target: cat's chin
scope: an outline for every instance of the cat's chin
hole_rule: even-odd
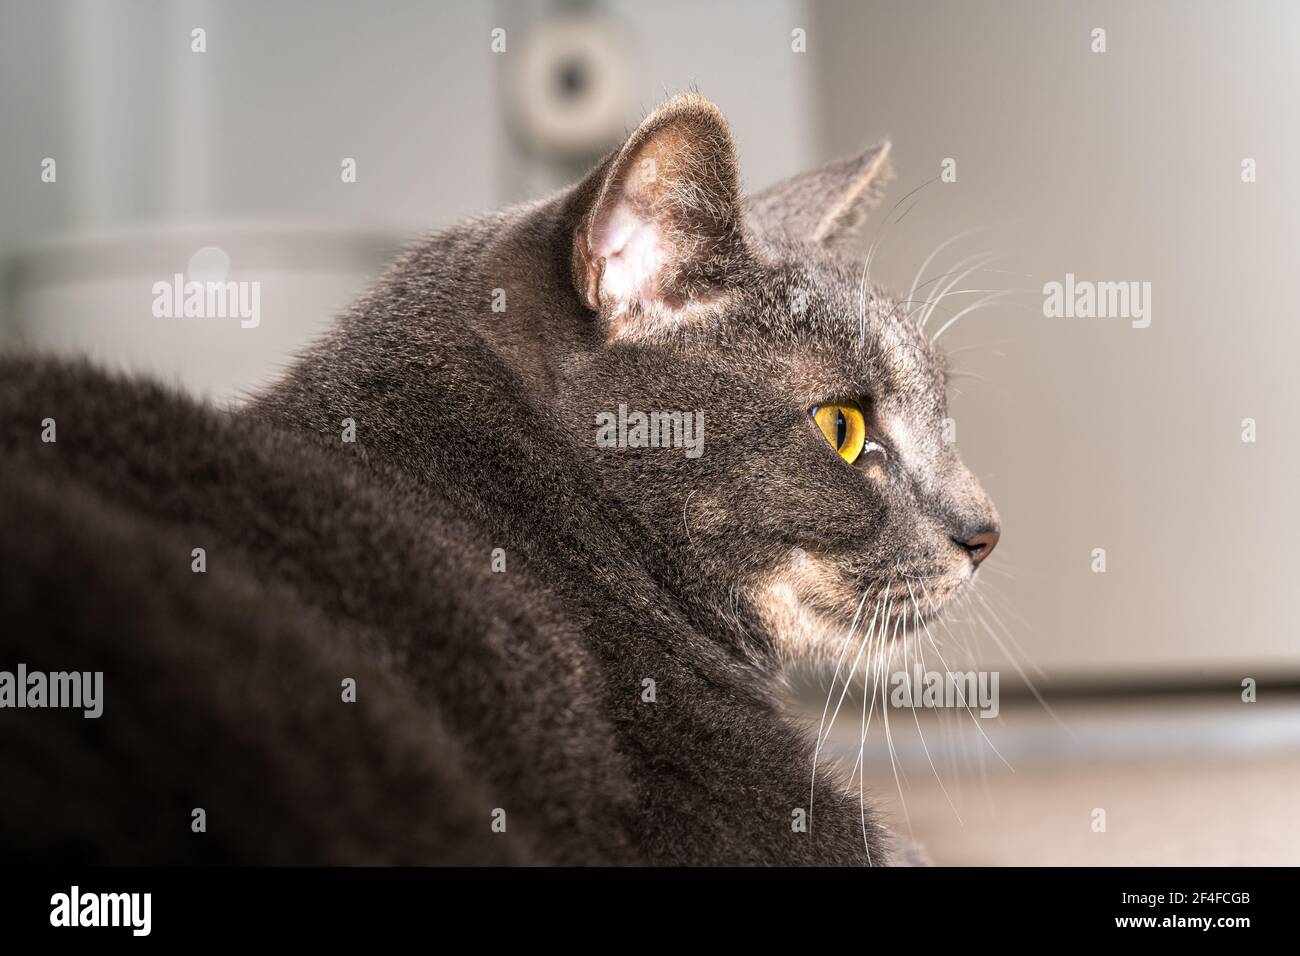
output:
[[[849,639],[888,643],[924,631],[944,616],[959,599],[971,590],[974,574],[955,572],[927,580],[899,583],[895,580],[885,587],[870,587],[856,595],[847,584],[832,587],[825,584],[810,591],[796,576],[784,575],[774,579],[759,591],[757,605],[775,646],[788,659],[798,661],[818,660],[838,654]],[[822,582],[832,578],[823,575]]]

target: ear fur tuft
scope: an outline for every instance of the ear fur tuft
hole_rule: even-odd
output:
[[[883,187],[893,176],[890,160],[891,144],[885,141],[857,155],[829,163],[785,180],[747,199],[745,205],[747,220],[759,228],[786,232],[806,241],[835,249],[851,245],[859,236],[869,211],[877,205],[883,193]]]

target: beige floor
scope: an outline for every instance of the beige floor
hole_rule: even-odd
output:
[[[966,714],[958,724],[917,717],[927,742],[923,748],[911,712],[890,714],[896,761],[902,772],[896,783],[877,712],[868,740],[866,785],[869,798],[901,833],[910,832],[936,865],[1300,865],[1300,707],[1187,702],[1172,704],[1135,701],[1057,709],[1059,724],[1035,706],[1005,709],[997,721],[981,722],[987,743]],[[848,701],[826,744],[826,752],[848,767],[857,755],[861,714]],[[1095,810],[1105,811],[1105,832],[1094,831]],[[815,727],[822,707],[805,708]],[[995,746],[1014,772],[992,753]]]

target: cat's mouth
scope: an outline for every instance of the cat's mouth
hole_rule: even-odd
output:
[[[965,590],[967,585],[960,582],[950,583],[942,578],[932,580],[915,578],[888,582],[882,586],[867,588],[851,611],[841,607],[837,611],[823,610],[825,616],[837,618],[841,629],[876,633],[883,641],[897,640],[923,630],[943,616],[947,609]]]
[[[756,603],[779,649],[792,658],[821,657],[850,638],[885,645],[927,630],[969,589],[975,574],[968,568],[942,569],[925,574],[894,569],[889,573],[854,577],[827,559],[800,554],[793,563],[760,586]]]

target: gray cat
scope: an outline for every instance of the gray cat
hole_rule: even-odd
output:
[[[803,175],[742,201],[729,127],[713,104],[692,95],[668,101],[580,184],[553,197],[465,223],[419,243],[271,389],[234,415],[200,406],[159,385],[109,375],[80,364],[11,357],[0,361],[0,667],[104,672],[103,717],[48,710],[0,711],[0,844],[5,862],[879,864],[898,859],[888,833],[831,770],[822,769],[809,807],[814,742],[784,716],[776,688],[790,662],[836,662],[847,641],[896,639],[965,590],[998,538],[992,505],[944,438],[944,363],[899,302],[862,281],[859,264],[835,252],[858,228],[887,174],[887,146]],[[43,419],[57,420],[57,442],[40,441]]]

